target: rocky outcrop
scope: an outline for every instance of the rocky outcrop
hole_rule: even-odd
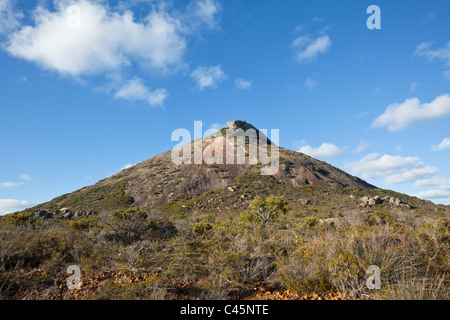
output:
[[[64,219],[70,219],[80,217],[88,217],[94,215],[98,214],[97,213],[93,211],[81,211],[73,212],[68,209],[64,208],[64,210],[58,210],[55,212],[50,212],[46,210],[41,210],[37,212],[32,212],[31,211],[30,216],[35,217],[39,217],[45,219],[55,218]]]
[[[381,199],[379,196],[371,197],[365,196],[359,199],[361,207],[365,207],[379,205],[383,203],[388,203],[397,206],[405,207],[411,209],[412,207],[400,199],[387,196]]]

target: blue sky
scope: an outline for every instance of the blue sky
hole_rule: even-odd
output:
[[[262,129],[280,129],[280,146],[310,154],[381,187],[419,196],[440,203],[450,204],[450,36],[450,1],[231,1],[206,0],[176,1],[50,1],[0,0],[0,215],[40,203],[91,184],[121,170],[125,165],[137,163],[174,147],[176,143],[170,140],[172,131],[180,127],[193,131],[194,120],[203,120],[204,128],[224,126],[226,121],[243,119]],[[366,22],[371,15],[365,12],[370,5],[377,5],[381,11],[381,29],[368,29]]]

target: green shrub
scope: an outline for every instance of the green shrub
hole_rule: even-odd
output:
[[[213,229],[213,225],[209,223],[198,222],[193,225],[193,230],[195,234],[201,235],[210,230]]]
[[[254,213],[246,211],[247,212],[242,213],[239,218],[240,221],[246,223],[256,223],[260,221],[260,219]]]
[[[302,225],[305,228],[312,228],[319,224],[319,220],[315,217],[307,217],[304,221]]]

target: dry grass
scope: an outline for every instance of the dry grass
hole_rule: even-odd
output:
[[[289,290],[291,297],[306,294],[332,295],[338,292],[347,297],[367,299],[449,299],[449,255],[450,223],[448,210],[428,213],[389,207],[367,210],[320,206],[299,206],[294,204],[292,210],[269,221],[263,226],[257,220],[243,219],[244,211],[200,210],[177,214],[166,214],[152,210],[129,210],[81,223],[80,229],[67,221],[58,219],[17,221],[9,219],[0,219],[0,299],[49,298],[57,291],[54,279],[62,276],[69,264],[78,264],[87,276],[120,270],[146,271],[159,274],[164,281],[150,280],[141,283],[121,284],[106,282],[84,297],[92,299],[169,299],[184,296],[202,299],[224,299],[254,283],[264,283]],[[366,287],[367,269],[372,264],[381,268],[381,290],[371,290]],[[40,277],[20,271],[37,269],[51,276]],[[324,223],[325,218],[333,218],[333,223]],[[173,288],[185,288],[182,294]],[[200,226],[209,226],[198,231]]]

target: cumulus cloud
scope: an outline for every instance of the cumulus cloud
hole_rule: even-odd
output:
[[[226,74],[222,70],[221,65],[217,65],[216,67],[210,67],[200,66],[192,72],[190,76],[194,79],[201,90],[205,88],[217,88],[217,84],[227,78]]]
[[[450,149],[450,138],[444,138],[442,142],[438,145],[432,145],[432,150],[435,151],[440,151],[446,149]]]
[[[182,34],[181,22],[176,18],[163,11],[152,11],[141,21],[136,21],[131,10],[123,13],[113,12],[100,3],[82,0],[71,3],[78,6],[80,11],[79,27],[70,27],[69,22],[72,18],[65,1],[57,1],[57,11],[51,12],[39,6],[34,12],[34,26],[25,26],[11,35],[5,49],[14,56],[36,63],[44,68],[75,76],[86,74],[96,74],[106,71],[116,70],[129,65],[131,61],[138,61],[148,66],[158,69],[164,69],[179,63],[186,47],[186,41]]]
[[[41,68],[79,79],[86,77],[102,75],[107,79],[112,74],[122,74],[136,65],[142,70],[150,71],[155,75],[181,70],[186,65],[183,60],[188,40],[199,33],[201,26],[213,27],[217,25],[220,6],[215,0],[193,0],[184,9],[176,10],[171,6],[163,3],[148,6],[148,12],[141,12],[138,17],[130,9],[142,1],[121,2],[115,6],[110,6],[104,1],[72,0],[55,0],[52,9],[39,5],[33,10],[29,26],[19,23],[20,15],[14,14],[10,0],[0,0],[0,33],[4,30],[4,26],[10,26],[8,30],[9,34],[2,47],[12,56],[37,64]],[[145,101],[152,105],[161,105],[167,97],[166,89],[150,90],[135,80],[131,80],[129,84],[122,82],[122,88],[104,88],[100,87],[100,91],[112,93],[123,99]]]
[[[331,38],[327,35],[320,36],[316,38],[313,38],[309,35],[305,35],[297,38],[292,42],[292,47],[298,50],[297,55],[298,60],[303,63],[307,63],[315,60],[319,55],[324,53],[328,51],[331,47]]]
[[[424,167],[404,169],[397,173],[394,173],[385,179],[386,183],[390,185],[400,184],[412,181],[415,181],[420,178],[433,175],[437,173],[437,169],[431,166],[424,166]]]
[[[129,101],[138,101],[145,102],[153,106],[163,105],[164,101],[168,96],[167,90],[164,88],[158,89],[151,91],[148,87],[144,85],[141,79],[137,78],[125,82],[125,84],[118,89],[114,96],[117,99],[121,99]]]
[[[450,80],[450,41],[443,47],[435,50],[431,49],[432,43],[430,42],[423,42],[418,45],[415,50],[414,55],[417,56],[421,56],[425,57],[429,61],[439,60],[443,61],[445,65],[444,76]]]
[[[246,90],[251,88],[252,84],[251,80],[250,82],[240,78],[235,80],[235,86],[239,89]]]
[[[446,94],[436,97],[431,103],[421,103],[418,98],[407,99],[401,103],[395,103],[388,106],[383,114],[377,117],[372,123],[372,127],[387,127],[389,131],[399,131],[417,122],[435,119],[450,115],[450,96]]]
[[[450,190],[450,179],[445,178],[433,177],[434,178],[424,179],[416,181],[415,186],[420,187],[424,187],[430,186],[439,187],[443,190]]]
[[[304,153],[312,157],[321,159],[322,158],[331,158],[339,156],[342,154],[343,150],[335,145],[331,143],[324,143],[318,147],[313,147],[308,145],[304,146],[302,146],[299,150],[299,152]]]
[[[438,190],[426,190],[428,191],[423,191],[416,194],[416,195],[418,198],[427,199],[445,199],[450,198],[450,191]]]
[[[28,201],[21,200],[7,199],[0,199],[0,215],[2,215],[19,211],[23,210],[34,205],[32,203]]]
[[[18,28],[20,24],[20,20],[23,16],[21,13],[14,10],[13,4],[12,0],[0,0],[0,34],[5,34],[10,32]]]
[[[215,27],[218,23],[218,18],[217,16],[220,10],[220,5],[216,1],[210,0],[199,0],[191,3],[188,8],[188,15],[190,18],[193,26],[197,26],[201,24],[204,24],[210,28]]]
[[[381,156],[375,152],[364,157],[358,161],[353,162],[346,164],[350,168],[353,174],[361,175],[365,179],[384,177],[387,185],[399,184],[418,180],[436,174],[437,170],[435,167],[425,165],[418,157],[410,157],[394,156],[386,154]]]

